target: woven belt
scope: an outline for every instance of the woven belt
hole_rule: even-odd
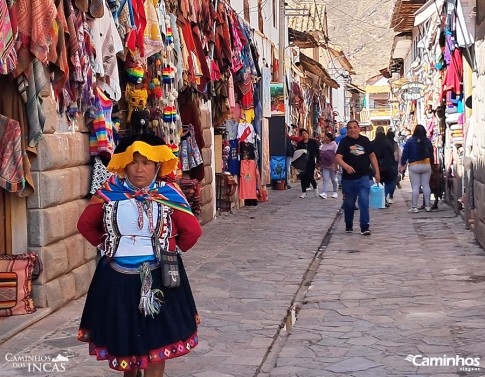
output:
[[[120,265],[120,264],[113,260],[112,259],[109,263],[111,267],[112,268],[116,271],[121,273],[130,274],[139,274],[140,272],[139,267],[128,267]],[[152,261],[154,262],[149,262],[149,266],[150,270],[153,270],[159,267],[159,263],[156,261]]]

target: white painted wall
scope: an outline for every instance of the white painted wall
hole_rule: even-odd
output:
[[[269,40],[270,39],[277,47],[279,40],[278,28],[279,22],[279,10],[278,5],[280,0],[263,0],[262,14],[263,18],[263,32]],[[259,31],[258,22],[258,0],[249,0],[250,18],[250,26]],[[231,6],[240,17],[244,18],[243,0],[231,0]],[[273,15],[275,15],[275,27],[273,24]]]

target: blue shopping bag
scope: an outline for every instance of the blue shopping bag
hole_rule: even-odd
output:
[[[286,157],[284,156],[271,156],[270,163],[270,178],[274,180],[285,180],[286,178]]]
[[[385,208],[385,197],[384,186],[380,183],[376,183],[371,186],[370,191],[369,206],[373,208]]]

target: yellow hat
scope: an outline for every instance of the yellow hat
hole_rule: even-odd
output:
[[[121,139],[112,156],[106,169],[124,178],[126,166],[132,162],[134,153],[138,152],[149,160],[158,163],[162,163],[158,175],[161,177],[166,176],[172,173],[176,170],[178,163],[178,158],[173,154],[171,150],[159,136],[148,134],[138,134],[130,136]]]

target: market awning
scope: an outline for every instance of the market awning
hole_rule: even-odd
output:
[[[354,84],[350,83],[346,83],[345,86],[347,90],[351,92],[364,94],[365,92],[365,90]]]
[[[318,41],[314,38],[314,36],[309,33],[296,30],[292,28],[288,28],[288,35],[290,44],[292,44],[304,49],[305,48],[314,48],[319,46],[319,45]]]
[[[310,58],[302,53],[300,53],[300,62],[304,69],[317,76],[321,78],[324,83],[330,87],[335,89],[339,88],[339,84],[334,80],[330,76],[324,67],[318,62]]]
[[[348,71],[350,75],[355,75],[355,72],[351,64],[348,60],[343,51],[339,46],[329,43],[328,44],[328,48],[329,52],[333,54],[339,61],[343,68],[347,70]]]
[[[415,17],[414,22],[414,26],[417,26],[425,22],[433,16],[440,13],[444,3],[444,0],[429,0],[420,8],[414,13]]]

